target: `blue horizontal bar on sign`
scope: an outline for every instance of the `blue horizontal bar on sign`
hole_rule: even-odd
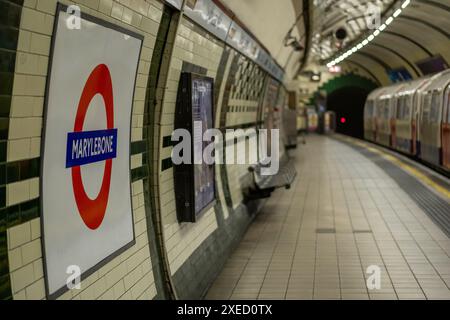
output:
[[[118,129],[109,129],[107,130],[88,131],[68,133],[66,157],[66,168],[69,168],[98,162],[118,157],[117,156],[117,139]]]

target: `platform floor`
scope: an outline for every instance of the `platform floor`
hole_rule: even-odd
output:
[[[450,299],[450,239],[382,168],[349,145],[329,137],[311,136],[305,146],[300,146],[295,153],[296,164],[299,175],[291,190],[279,190],[268,200],[207,294],[206,299]],[[367,268],[374,265],[381,269],[381,289],[369,290],[366,284]]]

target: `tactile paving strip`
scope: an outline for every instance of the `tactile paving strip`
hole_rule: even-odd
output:
[[[411,176],[393,163],[366,149],[350,143],[348,145],[357,150],[362,154],[371,160],[381,168],[393,179],[397,182],[399,186],[415,200],[418,205],[442,230],[450,238],[450,203],[436,194],[425,186],[415,178]]]

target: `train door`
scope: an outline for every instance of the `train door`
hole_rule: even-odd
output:
[[[382,103],[379,99],[375,100],[375,111],[373,121],[374,119],[374,142],[378,142],[380,133],[380,118],[382,113],[381,108]]]
[[[379,105],[379,100],[375,98],[373,106],[374,110],[373,109],[372,125],[373,139],[372,141],[376,142],[378,138],[378,123]]]
[[[402,133],[402,137],[407,139],[403,144],[404,150],[409,154],[414,154],[414,147],[415,141],[413,141],[414,133],[412,126],[412,123],[414,118],[413,99],[413,95],[409,94],[403,97],[402,118],[402,122],[405,127],[406,125],[406,130]]]
[[[397,120],[396,122],[397,114],[397,108],[399,108],[398,103],[400,99],[395,96],[392,97],[390,111],[391,111],[390,116],[390,121],[389,125],[390,125],[391,138],[390,145],[392,148],[396,148],[397,142],[397,135],[396,126]]]
[[[420,157],[420,120],[422,116],[421,113],[421,109],[424,97],[422,92],[419,90],[413,93],[412,104],[413,111],[412,112],[411,126],[412,140],[412,155]]]
[[[414,156],[418,156],[419,150],[418,146],[419,142],[419,130],[418,123],[419,125],[420,107],[420,102],[421,94],[417,92],[416,91],[413,95],[413,110],[411,123],[412,143],[412,153]]]
[[[412,154],[415,156],[420,157],[420,126],[422,115],[421,109],[424,101],[424,91],[431,81],[432,77],[423,81],[422,83],[413,94],[412,99],[412,109],[413,107],[411,124],[412,142]]]
[[[442,162],[441,156],[442,148],[442,142],[441,140],[442,130],[443,96],[439,90],[435,88],[433,88],[426,94],[423,106],[421,124],[421,159],[439,167]]]
[[[444,92],[444,105],[442,131],[442,149],[443,167],[450,171],[450,83]]]

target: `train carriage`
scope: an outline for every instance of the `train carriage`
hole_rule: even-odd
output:
[[[416,148],[418,123],[417,119],[419,108],[418,101],[420,97],[420,89],[424,88],[430,81],[430,77],[416,80],[406,83],[404,87],[397,93],[396,102],[396,108],[394,125],[395,127],[392,139],[394,148],[399,151],[412,155],[416,153]]]
[[[364,111],[364,134],[366,139],[415,157],[443,170],[450,171],[450,68],[432,76],[426,77],[405,83],[398,84],[376,89],[367,98]]]
[[[425,91],[420,112],[420,155],[421,159],[434,165],[444,168],[443,162],[445,162],[448,170],[448,157],[446,156],[444,161],[444,154],[448,156],[450,133],[448,129],[448,94],[450,83],[450,70],[446,70],[434,78],[427,87]]]

